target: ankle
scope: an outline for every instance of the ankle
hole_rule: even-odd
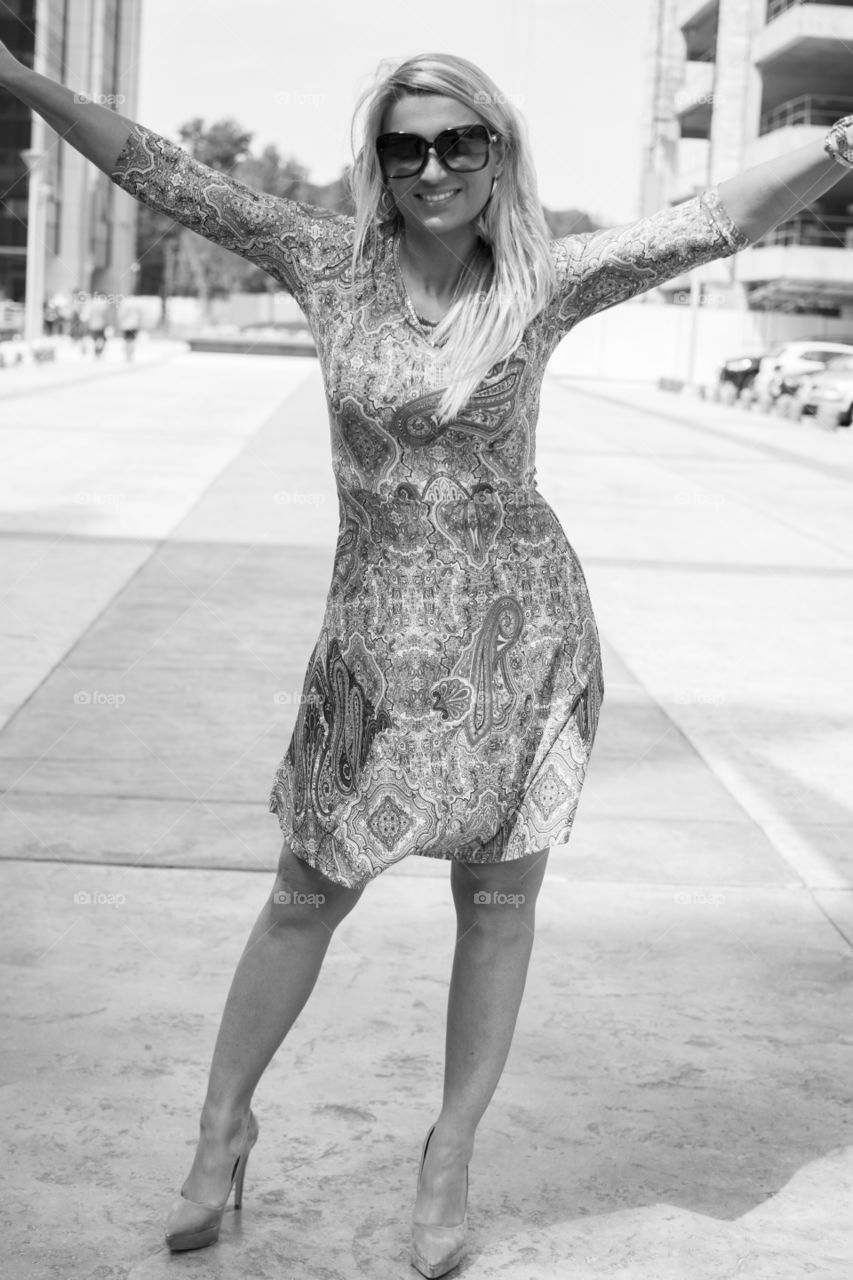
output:
[[[469,1163],[472,1157],[476,1130],[467,1125],[457,1117],[441,1115],[436,1122],[434,1131],[429,1143],[428,1152],[439,1147],[446,1155],[455,1157]]]
[[[232,1101],[226,1102],[214,1102],[207,1100],[203,1106],[200,1118],[200,1130],[202,1137],[208,1140],[215,1140],[227,1141],[235,1138],[245,1131],[248,1119],[250,1104]]]

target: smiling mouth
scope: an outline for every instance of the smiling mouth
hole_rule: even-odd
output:
[[[456,194],[458,194],[458,188],[452,191],[432,194],[423,193],[419,193],[416,198],[420,199],[429,206],[442,205],[448,202]]]

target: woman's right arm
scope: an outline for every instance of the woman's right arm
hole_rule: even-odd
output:
[[[288,290],[306,314],[317,279],[341,272],[349,254],[353,219],[328,209],[258,191],[230,176],[195,159],[184,149],[154,131],[95,103],[75,100],[83,97],[21,65],[0,43],[0,88],[6,88],[39,113],[63,138],[108,175],[111,180],[136,199],[169,216],[191,230],[258,265]]]
[[[97,104],[25,66],[0,42],[0,88],[7,90],[42,116],[53,129],[99,168],[108,173],[121,152],[133,126],[133,122],[114,111]]]

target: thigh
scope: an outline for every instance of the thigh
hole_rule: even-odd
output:
[[[517,859],[494,863],[475,863],[454,861],[451,870],[451,885],[456,909],[468,911],[480,905],[502,905],[526,912],[533,910],[546,871],[549,852],[547,848]]]

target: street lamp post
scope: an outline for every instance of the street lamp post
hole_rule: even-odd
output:
[[[689,293],[690,305],[688,344],[688,355],[686,385],[687,390],[695,394],[698,390],[695,377],[697,344],[700,319],[700,310],[702,299],[702,288],[698,270],[694,268],[690,275],[690,289]],[[702,188],[696,188],[693,195],[698,195]]]
[[[20,152],[29,175],[28,194],[24,335],[25,341],[34,341],[43,335],[43,308],[45,277],[45,246],[47,202],[52,192],[50,185],[41,179],[41,163],[45,153],[35,147]]]

